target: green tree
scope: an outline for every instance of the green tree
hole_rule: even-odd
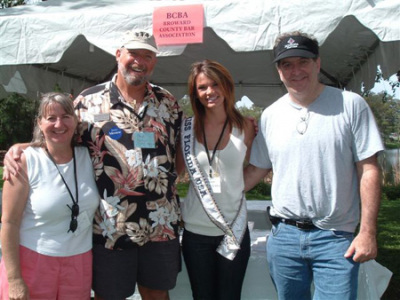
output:
[[[181,108],[185,117],[189,117],[193,116],[193,111],[191,105],[189,96],[186,95],[183,97],[178,101]]]
[[[400,101],[395,99],[391,96],[384,92],[378,94],[370,93],[366,96],[364,96],[374,114],[376,120],[382,134],[384,142],[388,142],[390,134],[395,133],[400,134]]]
[[[0,0],[0,8],[2,9],[11,7],[21,5],[25,5],[25,0]]]
[[[39,102],[33,100],[27,99],[15,93],[5,98],[0,99],[0,149],[6,150],[15,143],[22,142],[26,142],[31,140],[35,116]]]
[[[264,109],[265,108],[263,108],[256,106],[253,104],[250,108],[245,106],[238,108],[242,115],[246,117],[252,117],[256,119],[257,120],[259,120]]]

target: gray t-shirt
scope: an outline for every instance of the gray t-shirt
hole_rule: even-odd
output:
[[[359,186],[355,162],[363,160],[384,149],[378,129],[372,113],[364,99],[357,94],[326,86],[320,96],[307,108],[303,108],[293,103],[287,94],[265,109],[261,117],[258,134],[253,143],[250,162],[254,166],[267,169],[273,168],[272,199],[273,207],[271,214],[285,218],[294,219],[311,218],[316,226],[322,229],[354,232],[359,221],[360,209],[360,201]]]

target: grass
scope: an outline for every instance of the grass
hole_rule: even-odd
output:
[[[400,143],[396,142],[386,142],[385,144],[385,148],[388,149],[399,149],[400,147]]]
[[[400,291],[400,222],[399,218],[400,214],[400,199],[395,200],[382,200],[378,221],[378,256],[375,260],[393,272],[391,281],[387,289],[381,299],[386,300],[399,299]]]

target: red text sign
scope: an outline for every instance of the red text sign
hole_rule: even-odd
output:
[[[203,30],[204,14],[203,5],[199,5],[172,6],[155,8],[153,14],[153,32],[157,45],[173,45],[193,43],[203,43]]]

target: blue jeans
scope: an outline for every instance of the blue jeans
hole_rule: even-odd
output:
[[[183,232],[182,246],[183,255],[190,281],[193,298],[196,300],[239,300],[241,296],[241,291],[244,278],[250,254],[250,241],[249,230],[247,229],[241,244],[241,248],[233,260],[229,260],[215,251],[224,237],[222,236],[206,236],[193,233],[186,230]]]
[[[277,291],[280,300],[287,299],[294,299],[299,300],[312,298],[311,285],[314,280],[314,299],[328,300],[335,300],[356,299],[357,297],[359,263],[354,262],[351,257],[348,259],[344,258],[344,254],[350,245],[354,237],[353,233],[338,231],[333,231],[316,229],[308,230],[301,230],[294,226],[281,223],[279,223],[273,226],[267,242],[267,258],[271,277]]]

